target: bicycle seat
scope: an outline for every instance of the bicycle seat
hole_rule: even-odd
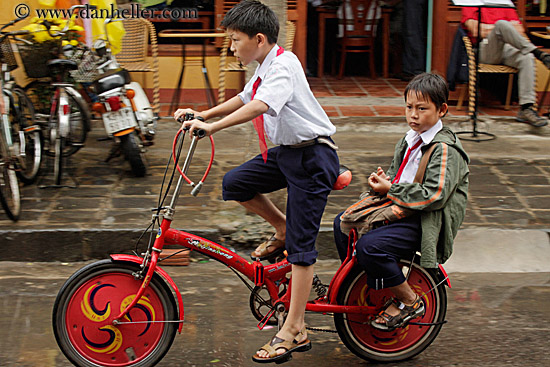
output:
[[[340,165],[338,178],[333,186],[333,190],[339,190],[343,189],[348,186],[351,182],[352,178],[352,174],[350,170],[346,166],[342,165]]]
[[[57,68],[69,70],[74,70],[78,69],[78,65],[75,61],[63,59],[54,59],[47,62],[48,67],[53,68]]]

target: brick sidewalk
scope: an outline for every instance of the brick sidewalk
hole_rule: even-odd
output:
[[[359,76],[346,77],[340,80],[331,76],[327,76],[320,78],[312,77],[308,78],[312,90],[329,117],[396,117],[403,116],[404,103],[403,98],[403,91],[408,83],[398,79],[384,78],[373,79]],[[494,116],[492,117],[515,116],[519,109],[517,102],[513,103],[509,111],[504,110],[504,105],[500,99],[504,96],[496,96],[483,88],[480,98],[480,104],[478,113],[480,117]],[[207,108],[206,102],[197,103],[195,101],[203,99],[206,101],[206,94],[193,90],[187,97],[191,102],[185,102],[186,93],[184,89],[182,93],[180,106],[193,108],[197,110],[202,110]],[[460,117],[467,116],[467,97],[465,103],[460,112],[455,106],[461,88],[465,88],[465,85],[458,85],[456,91],[451,92],[451,105],[449,109],[449,117]],[[161,116],[168,116],[172,114],[169,110],[171,99],[171,93],[161,93]],[[547,112],[546,106],[543,112]]]
[[[96,141],[105,134],[100,120],[94,120],[92,130],[83,149],[70,158],[70,170],[79,183],[79,188],[41,189],[34,185],[22,188],[22,201],[23,211],[19,222],[13,223],[0,211],[0,245],[16,242],[21,249],[28,245],[30,250],[47,259],[55,251],[59,256],[59,249],[76,246],[92,257],[101,249],[111,252],[119,248],[129,249],[141,231],[150,223],[151,209],[156,206],[163,173],[170,153],[171,144],[177,125],[168,119],[160,122],[155,145],[146,152],[150,167],[146,177],[136,178],[131,175],[129,165],[120,158],[105,164],[111,141]],[[471,182],[468,209],[463,228],[546,230],[550,228],[550,128],[535,129],[527,125],[503,120],[491,120],[481,124],[480,128],[493,132],[498,136],[496,140],[484,142],[463,142],[471,158]],[[256,135],[250,123],[216,133],[216,159],[210,175],[200,195],[196,198],[189,195],[190,188],[186,187],[179,201],[173,227],[199,232],[205,237],[230,245],[253,246],[261,238],[271,232],[270,227],[255,215],[248,215],[240,205],[234,202],[223,202],[221,198],[221,181],[224,173],[258,153]],[[409,129],[403,121],[379,123],[377,117],[332,118],[338,128],[334,139],[340,147],[339,155],[342,162],[351,168],[354,178],[351,187],[331,194],[322,224],[329,237],[334,216],[353,202],[366,187],[367,176],[378,164],[386,168],[391,160],[395,143]],[[190,173],[191,178],[198,179],[204,169],[209,152],[208,144],[204,140],[197,150]],[[270,195],[280,208],[285,207],[285,192]],[[451,118],[447,123],[455,130],[468,129],[469,123],[452,122]],[[51,182],[51,174],[46,163],[42,183]]]

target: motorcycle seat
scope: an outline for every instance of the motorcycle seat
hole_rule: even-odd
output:
[[[53,68],[60,68],[70,70],[74,70],[78,69],[78,65],[75,61],[63,59],[54,59],[47,62],[48,67]]]

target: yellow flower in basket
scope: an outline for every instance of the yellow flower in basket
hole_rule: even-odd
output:
[[[44,42],[50,40],[52,40],[52,38],[48,33],[44,25],[40,24],[32,23],[22,27],[22,30],[28,30],[36,42]]]

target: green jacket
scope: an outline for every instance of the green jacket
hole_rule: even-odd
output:
[[[468,157],[456,135],[448,127],[443,127],[436,135],[431,143],[421,148],[424,153],[433,144],[439,144],[434,150],[427,166],[422,184],[418,183],[401,183],[393,184],[388,193],[388,197],[399,206],[421,211],[422,238],[421,243],[421,267],[434,268],[439,263],[444,263],[452,254],[453,242],[465,216],[469,180]],[[402,161],[408,146],[404,138],[397,143],[392,162],[387,172],[389,176],[394,177]]]

